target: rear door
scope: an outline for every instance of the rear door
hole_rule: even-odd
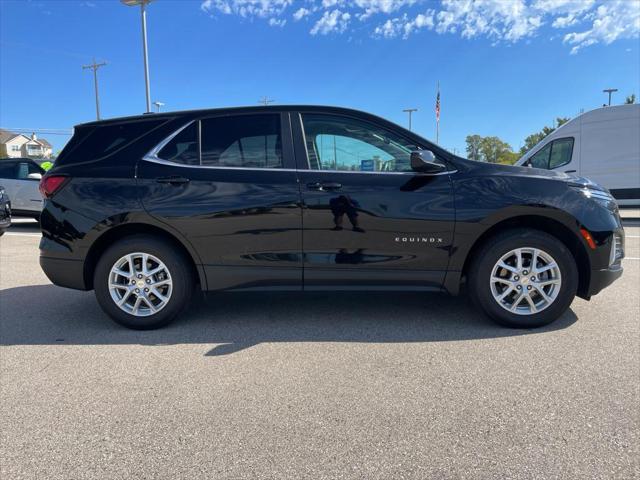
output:
[[[187,239],[196,250],[206,271],[209,289],[302,288],[302,242],[300,196],[295,170],[288,121],[283,124],[283,115],[279,113],[252,113],[206,117],[189,122],[182,129],[163,142],[139,163],[137,172],[144,208],[153,216]]]
[[[410,171],[410,151],[425,147],[388,128],[353,117],[331,114],[302,112],[292,116],[303,204],[304,243],[304,273],[305,289],[342,288],[378,288],[421,289],[440,288],[443,283],[452,243],[455,217],[451,182],[448,174],[423,174]]]

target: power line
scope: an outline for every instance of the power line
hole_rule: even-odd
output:
[[[13,132],[21,133],[25,132],[30,133],[36,133],[50,135],[62,135],[69,136],[73,135],[73,130],[61,129],[32,128],[18,128],[0,127],[4,130],[7,130]]]

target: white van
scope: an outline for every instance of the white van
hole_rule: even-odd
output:
[[[640,103],[599,108],[580,115],[555,130],[521,158],[515,165],[529,165],[536,168],[554,169],[588,178],[610,190],[620,205],[640,205]]]

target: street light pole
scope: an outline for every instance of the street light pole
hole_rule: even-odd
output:
[[[100,119],[99,94],[97,72],[98,68],[106,65],[106,62],[104,62],[97,64],[94,57],[93,63],[89,65],[82,66],[83,70],[89,69],[93,69],[94,81],[95,94],[96,112],[96,116],[97,120],[101,120]]]
[[[151,112],[150,88],[149,81],[148,55],[147,36],[146,11],[145,6],[147,2],[143,1],[140,3],[141,7],[142,28],[143,46],[144,68],[145,76],[146,98],[146,109],[147,113]]]
[[[416,108],[411,108],[407,109],[403,109],[403,112],[409,113],[408,114],[409,125],[408,128],[410,132],[412,129],[412,113],[418,111],[418,109]]]
[[[611,106],[611,102],[612,94],[613,93],[618,91],[618,89],[608,88],[610,89],[605,89],[604,88],[603,93],[608,93],[608,106]]]
[[[146,113],[151,113],[151,107],[150,84],[149,76],[148,57],[147,32],[146,13],[146,5],[154,0],[120,0],[124,5],[131,6],[135,6],[140,5],[141,11],[142,35],[144,68],[145,78],[146,108]]]

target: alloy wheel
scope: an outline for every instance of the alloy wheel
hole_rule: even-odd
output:
[[[490,279],[491,292],[495,301],[504,309],[514,314],[521,315],[532,315],[547,309],[558,297],[562,284],[560,268],[554,258],[548,253],[540,249],[531,247],[522,247],[510,251],[501,257],[493,267]]]
[[[108,287],[112,299],[120,309],[129,314],[139,317],[150,316],[162,310],[168,303],[171,297],[173,286],[171,275],[166,265],[159,259],[153,255],[141,252],[135,252],[122,257],[115,262],[110,271],[108,281]]]

